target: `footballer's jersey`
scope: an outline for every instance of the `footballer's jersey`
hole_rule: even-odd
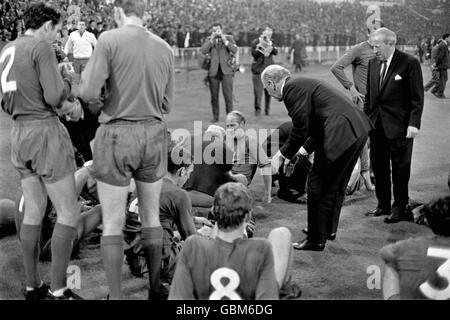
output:
[[[59,106],[64,99],[70,94],[70,86],[64,82],[59,72],[55,53],[51,45],[45,41],[29,35],[25,35],[12,42],[7,44],[3,49],[0,55],[0,71],[1,77],[0,94],[2,107],[5,112],[12,116],[13,120],[35,120],[51,118],[56,116],[54,108]]]
[[[433,299],[446,300],[450,299],[450,237],[429,236],[412,239],[397,242],[382,249],[381,255],[386,262],[390,262],[399,273],[400,289],[400,295],[401,299]]]
[[[196,233],[196,231],[191,212],[191,205],[189,196],[187,192],[179,187],[168,178],[163,178],[163,181],[160,196],[159,216],[161,225],[164,231],[163,238],[163,242],[164,246],[169,248],[172,244],[174,235],[174,230],[178,230],[182,239],[186,239],[189,236]],[[138,200],[136,196],[132,196],[130,199],[125,222],[124,232],[140,232],[141,228],[141,224],[139,216]]]
[[[99,117],[99,123],[106,123],[116,120],[138,121],[154,118],[163,119],[163,115],[169,112],[173,106],[174,84],[174,57],[172,49],[165,41],[142,27],[131,25],[127,25],[121,28],[102,33],[98,40],[97,44],[83,74],[79,92],[79,96],[86,101],[96,100],[100,95],[101,89],[105,84],[105,101]]]
[[[236,239],[232,244],[219,238],[211,239],[197,235],[193,235],[186,240],[179,257],[170,292],[169,299],[178,300],[208,300],[220,300],[224,299],[239,300],[279,299],[278,287],[275,276],[274,261],[271,245],[266,239]]]

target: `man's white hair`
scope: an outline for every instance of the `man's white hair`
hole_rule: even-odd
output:
[[[384,27],[383,27],[374,31],[371,35],[372,39],[375,39],[380,41],[386,44],[395,45],[397,40],[397,37],[395,33],[389,29]]]
[[[205,132],[205,134],[207,133],[211,135],[212,136],[222,139],[225,137],[226,133],[225,129],[223,127],[216,125],[210,125]]]
[[[289,70],[279,65],[273,65],[269,66],[265,68],[261,75],[261,80],[266,83],[270,80],[274,82],[274,83],[278,83],[279,82],[290,75],[290,74]]]

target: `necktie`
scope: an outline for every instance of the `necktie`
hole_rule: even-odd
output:
[[[381,88],[382,84],[383,81],[386,74],[387,68],[387,61],[382,61],[382,66],[380,78],[379,84],[379,88]]]

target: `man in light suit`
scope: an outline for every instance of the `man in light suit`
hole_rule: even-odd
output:
[[[208,71],[209,83],[213,116],[212,122],[219,122],[219,93],[220,83],[222,83],[222,89],[225,101],[227,114],[233,110],[233,83],[234,73],[232,61],[237,51],[237,47],[234,42],[232,36],[223,34],[222,31],[222,25],[219,23],[215,23],[212,27],[212,32],[211,36],[207,38],[201,49],[201,54],[209,54],[211,57],[211,64]]]
[[[292,120],[293,126],[289,137],[272,160],[273,171],[277,172],[282,159],[286,165],[296,156],[306,156],[315,151],[314,163],[308,177],[307,193],[308,199],[308,224],[307,237],[301,244],[294,244],[294,249],[320,251],[324,250],[326,239],[334,239],[347,184],[360,153],[368,138],[368,133],[373,127],[370,121],[364,113],[353,106],[352,102],[346,95],[322,81],[309,78],[303,78],[291,79],[289,70],[277,65],[271,65],[264,70],[261,76],[264,87],[274,98],[283,101]]]
[[[377,215],[390,215],[383,220],[387,223],[395,223],[401,221],[413,221],[412,213],[405,211],[409,201],[408,190],[408,184],[410,175],[413,140],[417,135],[420,128],[424,99],[423,77],[419,61],[414,57],[395,49],[396,34],[387,28],[381,28],[372,33],[372,43],[377,57],[370,60],[369,65],[364,111],[369,116],[376,129],[370,134],[371,144],[370,156],[376,183],[376,195],[378,200]],[[394,202],[391,209],[391,165]]]

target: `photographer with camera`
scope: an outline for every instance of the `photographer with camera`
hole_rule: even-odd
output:
[[[213,116],[212,122],[219,122],[219,93],[220,83],[222,83],[222,90],[225,101],[227,114],[233,110],[233,82],[234,72],[233,61],[238,48],[237,47],[231,35],[222,34],[222,26],[219,22],[212,25],[212,32],[211,36],[207,38],[201,49],[201,53],[205,55],[209,54],[211,58],[211,63],[208,71],[210,94],[211,92],[211,101]]]
[[[270,111],[270,102],[271,98],[267,91],[263,87],[260,75],[267,66],[274,64],[273,56],[278,54],[278,49],[273,44],[271,39],[273,31],[271,27],[266,27],[259,38],[252,41],[251,48],[251,53],[254,59],[251,67],[254,98],[255,116],[259,116],[261,113],[261,103],[263,90],[265,97],[265,115],[269,115]]]

